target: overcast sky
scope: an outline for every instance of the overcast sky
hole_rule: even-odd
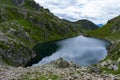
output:
[[[87,19],[92,21],[97,24],[105,24],[107,21],[108,20],[116,16],[120,15],[120,0],[34,0],[38,3],[45,8],[47,8],[53,13],[60,18],[62,18],[72,21],[76,21],[82,19]]]

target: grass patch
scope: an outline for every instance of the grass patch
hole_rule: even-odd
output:
[[[23,75],[20,77],[20,80],[49,80],[47,79],[55,80],[59,80],[59,76],[51,74],[47,74],[45,75],[41,73],[37,72],[34,72],[34,73]]]

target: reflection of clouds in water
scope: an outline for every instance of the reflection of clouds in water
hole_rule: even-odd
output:
[[[49,57],[43,58],[42,61],[41,61],[36,65],[41,64],[42,64],[50,62],[50,61],[58,59],[60,57],[62,57],[67,60],[71,60],[78,64],[82,65],[83,66],[87,66],[87,65],[96,63],[100,60],[104,59],[106,57],[107,53],[105,43],[104,41],[92,38],[82,37],[84,36],[80,36],[72,38],[64,40],[63,40],[57,43],[60,47],[61,48],[57,50],[59,51],[57,51],[52,55]]]

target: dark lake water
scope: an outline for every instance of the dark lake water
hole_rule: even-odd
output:
[[[48,63],[53,60],[55,60],[61,57],[65,59],[65,60],[72,61],[75,63],[80,65],[81,66],[87,66],[89,65],[98,63],[98,61],[103,60],[107,55],[107,50],[106,48],[110,43],[104,40],[96,39],[97,38],[92,38],[81,36],[77,36],[79,37],[75,37],[63,40],[56,42],[56,43],[59,47],[54,53],[47,57],[45,57],[40,61],[39,62],[39,63],[32,65],[34,66],[43,64]]]

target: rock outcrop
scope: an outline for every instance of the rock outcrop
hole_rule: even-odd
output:
[[[33,0],[30,0],[29,3],[29,5],[36,9],[37,10],[38,10],[44,7],[41,6]]]
[[[13,0],[13,1],[16,5],[21,6],[24,4],[25,0]]]
[[[69,67],[70,63],[69,65],[69,62],[68,62],[62,58],[61,58],[57,60],[56,63],[57,67],[61,68],[65,68]]]
[[[65,59],[58,59],[58,60],[50,62],[50,63],[39,66],[27,67],[26,68],[20,67],[17,68],[9,67],[0,66],[0,80],[120,80],[120,74],[115,74],[117,75],[105,73],[102,72],[98,73],[98,69],[100,68],[96,69],[96,68],[91,66],[89,67],[84,67],[76,66],[78,65],[73,63],[63,60]],[[58,68],[58,65],[55,63],[59,63],[59,61],[65,61],[65,63],[69,63],[70,65],[68,67],[66,66],[63,68],[61,68],[61,64]],[[77,65],[75,66],[70,66],[72,65]]]

